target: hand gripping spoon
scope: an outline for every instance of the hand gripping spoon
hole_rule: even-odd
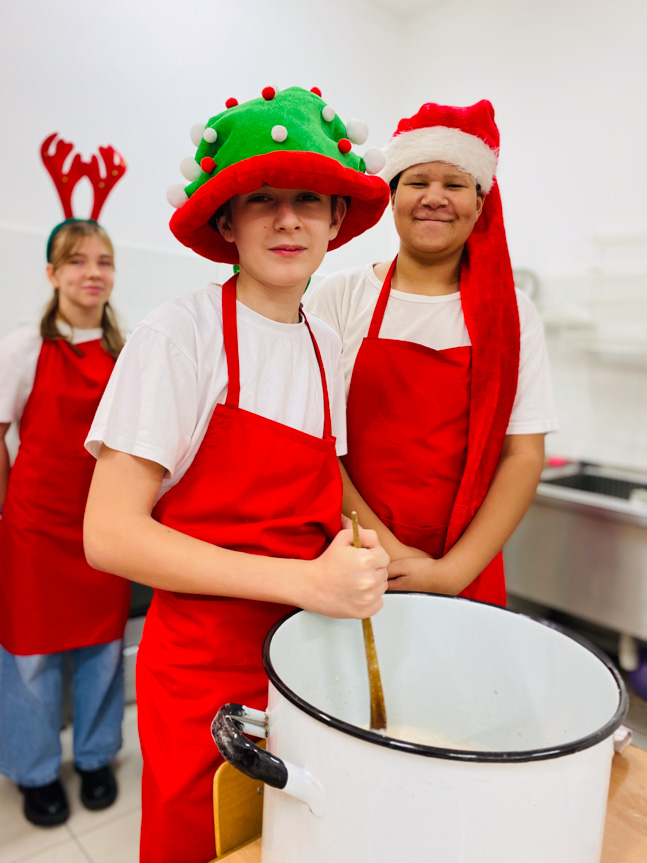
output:
[[[385,731],[387,724],[384,697],[371,619],[362,619],[362,626],[368,672],[370,699],[370,730]],[[353,544],[355,548],[360,548],[359,528],[357,514],[354,510],[351,514],[353,529]]]

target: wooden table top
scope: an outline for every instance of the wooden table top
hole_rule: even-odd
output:
[[[647,752],[634,746],[628,746],[623,753],[614,755],[611,777],[609,797],[601,863],[645,863],[647,859]]]
[[[647,752],[630,745],[622,754],[615,755],[613,761],[603,847],[601,863],[645,863],[647,859]],[[222,858],[229,863],[261,863],[261,838],[252,843]]]

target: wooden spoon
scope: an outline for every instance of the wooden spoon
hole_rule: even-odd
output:
[[[384,697],[371,619],[362,619],[362,626],[368,672],[370,699],[370,730],[386,731],[387,724]],[[353,545],[357,548],[361,547],[359,535],[359,527],[357,514],[354,510],[351,514],[353,529]]]

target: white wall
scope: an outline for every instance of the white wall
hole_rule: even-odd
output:
[[[647,79],[647,5],[640,0],[616,0],[612,3],[583,0],[445,0],[405,23],[400,100],[406,113],[413,113],[424,100],[465,106],[485,97],[493,103],[501,135],[500,181],[513,264],[532,268],[544,276],[581,273],[592,261],[591,239],[599,232],[647,230],[647,173],[643,166],[647,144],[647,112],[644,108]]]
[[[118,272],[115,300],[130,328],[159,301],[194,290],[227,272],[181,248],[168,231],[167,186],[180,181],[179,161],[191,152],[190,126],[222,109],[226,97],[253,98],[264,85],[320,87],[343,117],[361,116],[372,130],[365,148],[384,144],[401,116],[413,114],[424,100],[466,105],[485,97],[494,103],[502,137],[500,179],[513,265],[535,270],[541,281],[540,307],[551,323],[548,338],[563,429],[549,439],[550,452],[647,467],[647,364],[637,344],[647,341],[647,176],[643,166],[647,149],[647,52],[642,41],[647,28],[647,6],[640,0],[434,0],[423,13],[401,20],[366,0],[236,0],[115,0],[108,6],[76,0],[33,0],[5,5],[0,30],[0,72],[9,85],[2,89],[3,157],[0,161],[0,251],[4,280],[0,288],[0,336],[18,323],[36,316],[49,291],[43,274],[45,238],[60,216],[58,198],[39,157],[39,143],[53,130],[75,143],[86,158],[101,144],[112,143],[128,159],[129,171],[109,200],[101,217],[116,243]],[[375,230],[328,256],[321,271],[388,257],[395,249],[395,237],[388,215]],[[87,190],[79,189],[77,204],[80,214],[90,206]],[[630,342],[635,348],[633,357],[618,357]]]
[[[414,113],[424,100],[465,106],[486,97],[494,104],[501,135],[500,182],[513,267],[534,269],[542,283],[537,303],[546,319],[549,349],[561,428],[547,439],[548,453],[647,470],[647,172],[644,167],[647,150],[647,54],[644,37],[647,30],[647,5],[640,0],[617,0],[613,3],[579,0],[444,0],[405,22],[399,102],[404,116]]]
[[[75,144],[86,159],[101,145],[112,144],[125,156],[129,170],[106,203],[101,218],[118,248],[115,302],[131,328],[148,309],[169,297],[196,290],[218,274],[218,268],[182,248],[167,228],[172,209],[165,200],[167,186],[180,182],[179,161],[194,151],[189,138],[190,126],[224,109],[225,99],[234,95],[241,101],[256,97],[264,86],[319,86],[344,120],[359,116],[369,124],[369,141],[357,151],[382,144],[397,113],[395,78],[383,59],[397,50],[401,25],[395,17],[363,0],[274,0],[183,0],[113,0],[108,6],[83,0],[31,0],[5,5],[0,30],[0,70],[5,83],[0,100],[3,131],[3,157],[0,161],[0,248],[5,280],[0,290],[0,336],[21,321],[35,317],[49,292],[44,276],[44,247],[49,230],[63,217],[55,189],[39,158],[40,142],[54,130]],[[326,260],[328,271],[368,257],[392,235],[388,220],[369,237],[358,239]],[[79,215],[89,215],[91,193],[80,184],[74,202]]]

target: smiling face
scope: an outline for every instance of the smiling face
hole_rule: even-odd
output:
[[[60,313],[71,323],[76,326],[99,326],[104,305],[109,300],[114,284],[114,264],[112,251],[98,235],[88,235],[80,240],[62,261],[47,265],[47,273],[50,283],[58,292]]]
[[[473,178],[453,165],[442,162],[427,162],[412,166],[403,171],[392,197],[392,207],[396,229],[400,237],[402,249],[417,257],[424,256],[438,257],[459,256],[482,211],[484,196],[477,188]]]
[[[236,196],[230,200],[229,211],[219,217],[217,226],[225,240],[236,244],[239,256],[241,271],[263,285],[282,287],[306,286],[308,280],[319,266],[327,250],[329,242],[336,237],[346,211],[344,199],[333,199],[329,196],[306,190],[290,190],[264,186],[253,192]]]

